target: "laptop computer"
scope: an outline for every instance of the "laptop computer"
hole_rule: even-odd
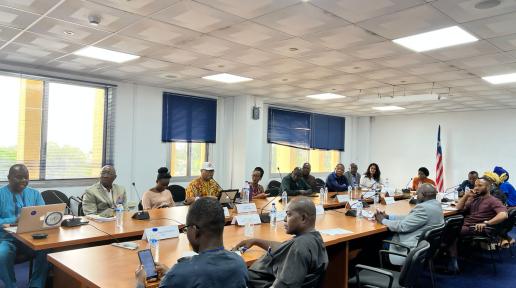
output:
[[[219,195],[218,198],[219,202],[223,207],[227,207],[229,209],[233,209],[235,201],[239,192],[239,190],[237,189],[233,189],[231,190],[222,190]]]
[[[55,204],[39,206],[34,206],[22,207],[20,216],[17,227],[13,227],[3,228],[7,231],[13,233],[23,233],[51,229],[59,228],[64,217],[66,206],[65,202],[59,204]]]

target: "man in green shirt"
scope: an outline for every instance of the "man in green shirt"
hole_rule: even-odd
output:
[[[312,191],[308,183],[303,179],[302,172],[301,168],[297,167],[292,171],[292,173],[288,175],[283,178],[280,188],[280,193],[287,191],[288,196],[307,195],[312,194]]]

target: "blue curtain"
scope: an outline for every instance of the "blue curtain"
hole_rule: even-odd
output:
[[[162,142],[193,142],[216,143],[216,129],[217,103],[216,99],[203,98],[165,92],[163,94],[162,136]]]
[[[316,149],[331,150],[335,150],[344,151],[345,118],[340,117],[317,114],[312,114],[312,125],[311,148]]]
[[[275,108],[269,108],[268,129],[268,143],[272,143],[306,149],[310,148],[311,124],[311,114]]]

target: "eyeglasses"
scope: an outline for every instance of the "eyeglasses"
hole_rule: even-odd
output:
[[[200,229],[199,226],[195,225],[196,224],[192,224],[190,225],[186,225],[180,229],[180,232],[183,233],[187,233],[187,231],[188,231],[190,227],[196,227],[194,228],[198,230]]]

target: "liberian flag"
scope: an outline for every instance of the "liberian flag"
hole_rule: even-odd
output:
[[[438,192],[444,192],[443,186],[444,178],[443,157],[442,153],[441,140],[440,134],[441,130],[440,124],[438,130],[437,143],[437,147],[436,158],[437,162],[436,167],[436,187]]]

